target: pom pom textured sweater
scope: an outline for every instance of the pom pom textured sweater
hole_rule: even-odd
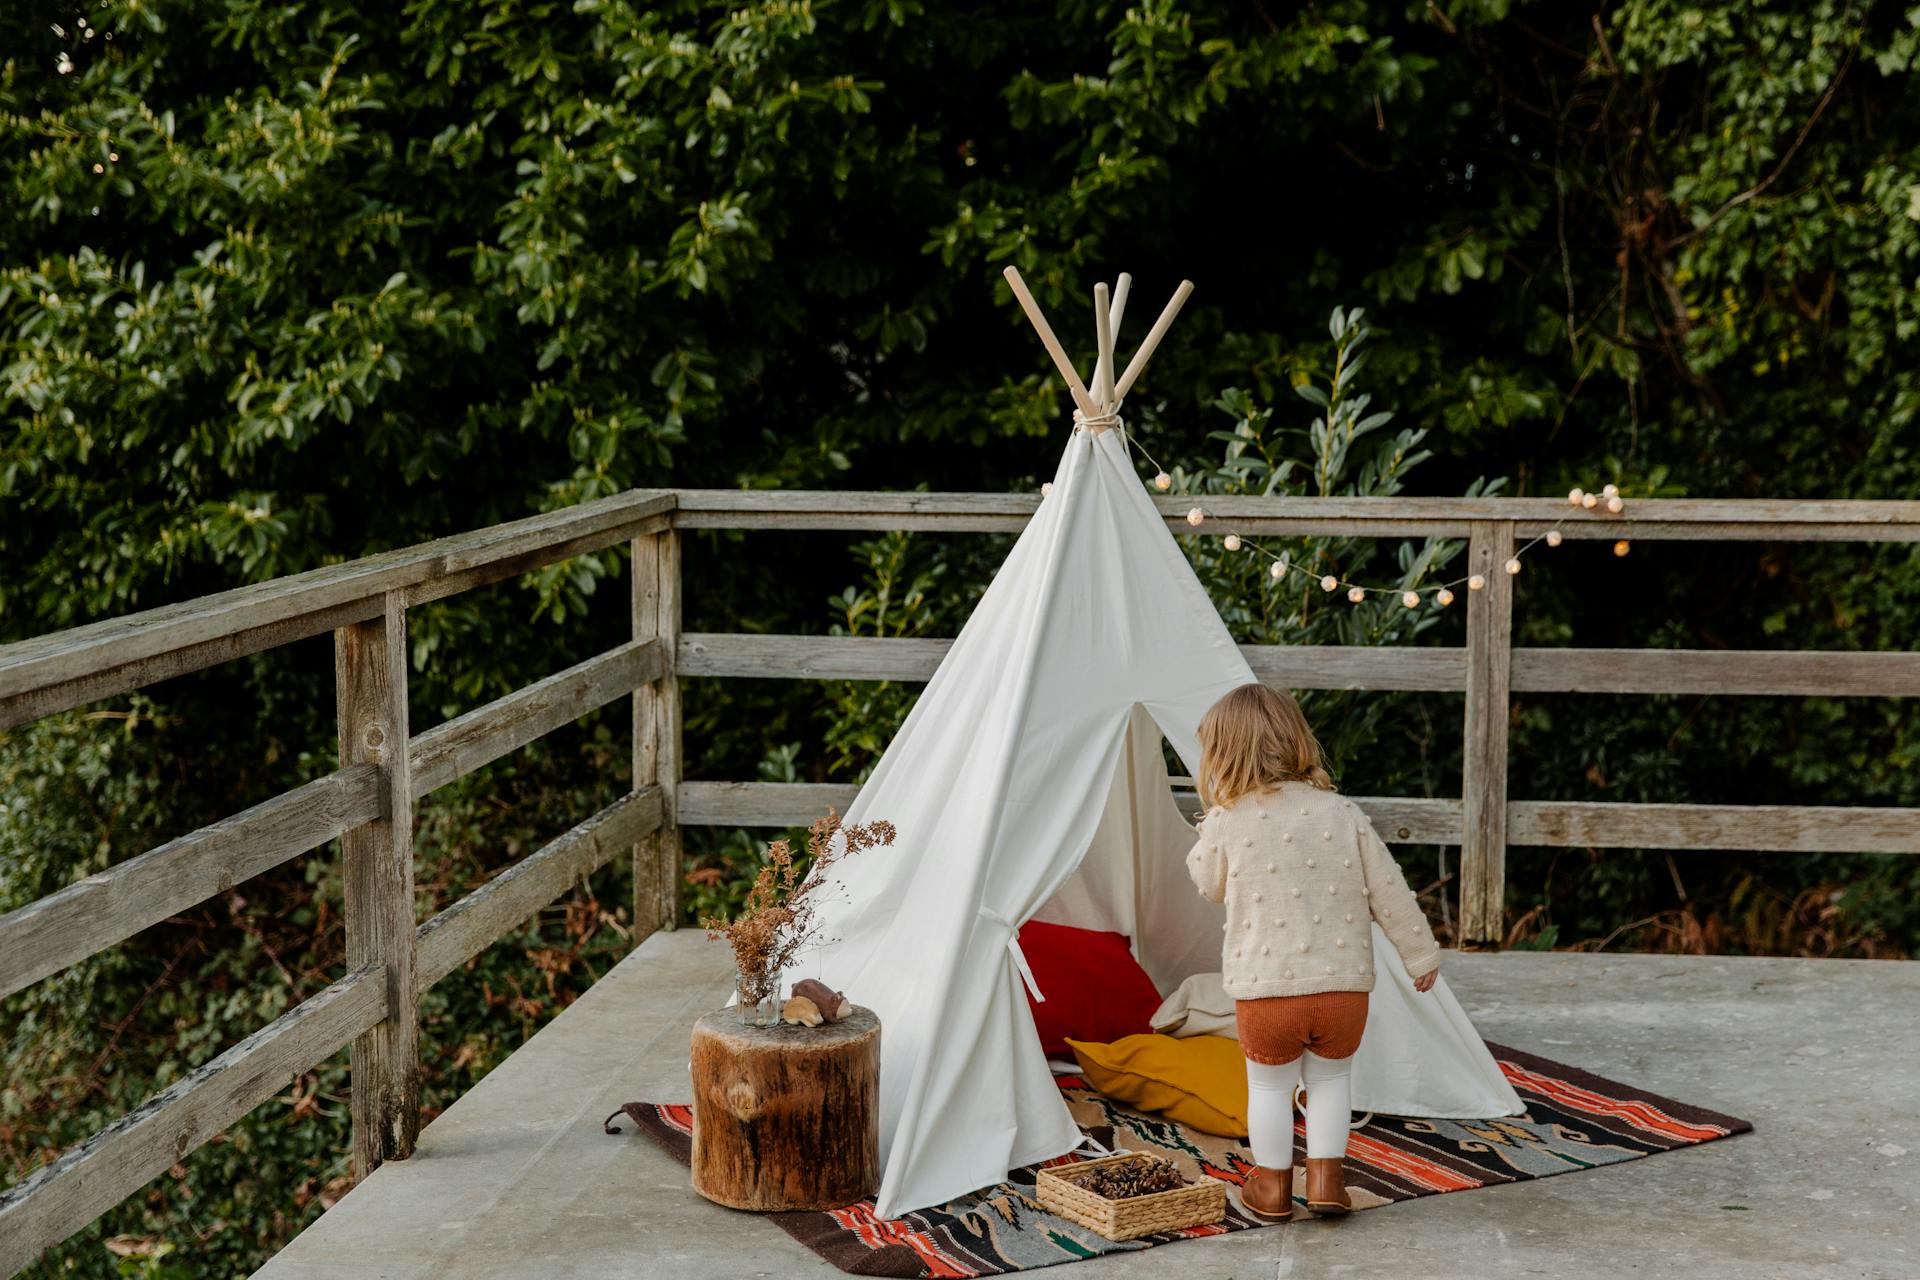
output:
[[[1232,806],[1212,808],[1201,821],[1198,842],[1187,856],[1187,869],[1204,897],[1227,905],[1222,964],[1224,990],[1237,1001],[1338,991],[1371,991],[1375,983],[1371,924],[1377,922],[1416,979],[1439,966],[1440,949],[1398,865],[1357,805],[1337,793],[1290,781],[1274,791],[1241,796]]]

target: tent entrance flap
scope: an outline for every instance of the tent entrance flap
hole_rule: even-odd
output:
[[[1144,705],[1135,703],[1113,767],[1112,778],[1093,833],[1075,868],[1032,917],[1042,922],[1122,934],[1128,938],[1144,969],[1163,995],[1194,974],[1217,970],[1224,907],[1206,902],[1193,889],[1185,871],[1185,856],[1197,837],[1174,798],[1161,727]]]

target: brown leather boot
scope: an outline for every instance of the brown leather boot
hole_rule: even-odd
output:
[[[1316,1214],[1331,1217],[1346,1216],[1351,1210],[1351,1201],[1344,1185],[1344,1158],[1308,1158],[1305,1163],[1307,1208]]]
[[[1255,1166],[1246,1177],[1242,1191],[1242,1203],[1249,1214],[1266,1222],[1283,1222],[1291,1220],[1294,1210],[1292,1196],[1293,1168],[1279,1169]]]

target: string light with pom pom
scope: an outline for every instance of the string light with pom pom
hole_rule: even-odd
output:
[[[1344,586],[1349,602],[1362,605],[1370,594],[1397,596],[1404,608],[1416,609],[1422,598],[1421,591],[1408,587],[1370,587],[1346,581],[1333,573],[1322,573],[1317,580],[1323,592],[1330,594]],[[1620,515],[1625,510],[1625,500],[1616,484],[1605,484],[1598,493],[1576,486],[1567,491],[1568,504],[1577,511]],[[1270,558],[1269,574],[1276,582],[1283,579],[1296,568],[1313,576],[1305,567],[1292,565],[1284,554],[1278,555],[1230,530],[1223,535],[1222,544],[1226,551],[1251,550]],[[1505,574],[1516,577],[1523,568],[1522,557],[1538,543],[1554,549],[1564,544],[1564,534],[1557,524],[1521,547],[1502,563]],[[1464,584],[1470,592],[1487,588],[1486,576],[1476,573],[1434,587],[1430,598],[1436,607],[1447,607],[1455,600],[1452,586]],[[1186,522],[1196,529],[1218,516],[1210,516],[1204,507],[1194,506],[1186,514]],[[1163,491],[1171,488],[1171,478],[1165,470],[1157,470],[1152,483]],[[1629,542],[1623,538],[1614,544],[1614,555],[1623,557],[1629,553]],[[1150,464],[1154,461],[1138,450]]]

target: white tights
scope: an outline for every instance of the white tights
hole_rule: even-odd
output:
[[[1293,1165],[1294,1099],[1295,1086],[1304,1080],[1306,1091],[1306,1144],[1308,1159],[1344,1158],[1349,1137],[1351,1058],[1329,1060],[1306,1050],[1300,1060],[1276,1066],[1247,1060],[1249,1142],[1257,1166],[1285,1170]]]

